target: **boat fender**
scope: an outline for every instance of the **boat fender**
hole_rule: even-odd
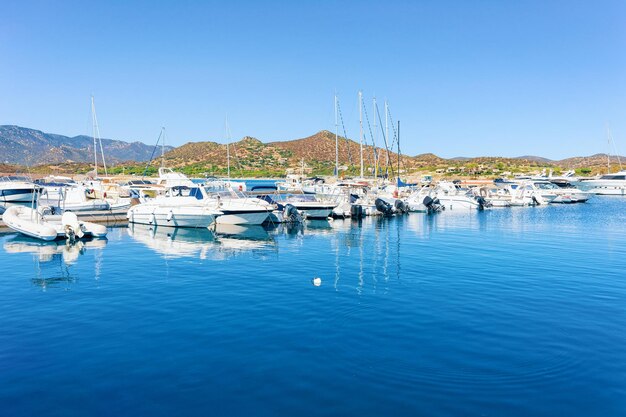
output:
[[[167,215],[166,219],[169,223],[172,220],[173,216],[173,212],[174,211],[170,210]]]
[[[150,222],[148,223],[152,224],[156,224],[156,217],[154,212],[153,211],[150,219]]]
[[[398,190],[396,190],[398,189],[394,190],[393,195],[394,198],[398,198]]]
[[[241,185],[239,185],[239,191],[243,191],[243,186]]]

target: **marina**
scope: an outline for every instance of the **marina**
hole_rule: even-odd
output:
[[[0,417],[626,417],[626,86],[626,2],[523,1],[249,2],[33,2],[3,1],[0,23],[0,329]]]

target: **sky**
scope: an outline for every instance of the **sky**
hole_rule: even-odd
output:
[[[190,141],[212,140],[227,143],[226,118],[234,141],[250,135],[266,142],[307,137],[322,129],[335,131],[333,96],[338,95],[348,137],[359,140],[358,91],[362,93],[373,130],[373,96],[381,106],[386,98],[394,121],[401,120],[401,152],[411,155],[431,152],[443,157],[539,155],[553,159],[607,152],[607,125],[619,153],[626,154],[626,1],[493,0],[335,1],[134,1],[80,2],[48,1],[39,2],[4,0],[0,11],[0,124],[12,124],[70,136],[91,133],[90,95],[94,95],[101,137],[155,143],[162,125],[166,127],[168,144],[178,146]]]

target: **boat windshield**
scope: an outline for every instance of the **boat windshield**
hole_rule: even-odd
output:
[[[0,177],[0,181],[11,182],[23,181],[24,182],[31,182],[31,181],[28,177],[22,176],[2,176],[4,177]]]
[[[557,186],[549,182],[535,182],[534,184],[536,188],[540,189],[549,190],[560,188]]]

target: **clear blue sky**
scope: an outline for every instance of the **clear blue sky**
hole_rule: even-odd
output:
[[[14,124],[66,135],[90,134],[90,94],[95,95],[102,137],[155,142],[161,126],[166,126],[171,145],[200,140],[225,141],[224,119],[228,115],[234,140],[249,135],[267,141],[305,137],[322,129],[334,130],[333,95],[336,90],[343,106],[348,136],[358,138],[357,91],[362,90],[370,108],[371,97],[388,98],[394,118],[402,121],[402,150],[409,154],[431,152],[445,157],[489,155],[514,156],[533,154],[554,158],[606,152],[606,124],[610,124],[618,151],[626,152],[626,1],[439,1],[424,1],[284,2],[238,1],[196,2],[172,1],[51,2],[3,1],[0,13],[0,124]]]

